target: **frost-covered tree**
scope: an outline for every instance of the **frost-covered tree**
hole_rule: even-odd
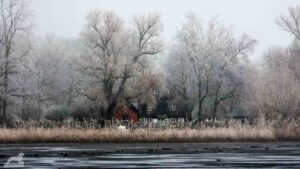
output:
[[[288,12],[290,13],[287,15],[281,15],[278,19],[277,17],[276,22],[283,30],[288,32],[294,36],[299,40],[300,40],[300,7],[299,5],[297,6],[293,6],[289,7]]]
[[[277,18],[276,23],[285,31],[292,35],[295,39],[293,43],[290,47],[289,51],[290,57],[290,66],[289,66],[293,71],[295,74],[296,78],[300,81],[300,50],[299,46],[300,36],[300,7],[298,4],[297,6],[293,6],[289,7],[288,12],[289,12],[288,15],[281,15],[281,16]]]
[[[21,118],[25,120],[35,120],[40,121],[47,110],[54,107],[69,107],[75,100],[75,93],[74,88],[76,85],[76,81],[74,73],[72,69],[72,61],[76,53],[69,47],[71,42],[52,36],[47,36],[43,37],[32,38],[32,47],[31,51],[26,58],[23,59],[20,65],[20,73],[16,76],[15,80],[19,97],[14,100],[19,103]]]
[[[255,92],[254,99],[261,114],[268,119],[279,118],[284,118],[295,117],[299,116],[300,104],[300,98],[299,94],[300,90],[300,85],[299,81],[295,77],[293,71],[289,68],[290,56],[288,50],[284,48],[271,48],[265,52],[264,57],[264,61],[262,67],[258,72],[257,80],[255,81],[252,80],[252,86]]]
[[[175,37],[175,41],[171,51],[170,63],[171,62],[182,69],[172,72],[175,77],[175,83],[179,92],[185,97],[189,81],[196,87],[190,90],[197,91],[197,108],[198,112],[197,116],[199,122],[201,119],[204,103],[211,97],[211,108],[213,119],[215,119],[215,115],[218,107],[222,102],[233,97],[236,90],[240,83],[235,81],[234,77],[235,72],[233,70],[240,57],[247,54],[251,50],[252,50],[256,41],[250,38],[246,35],[243,35],[241,39],[235,39],[230,28],[226,27],[220,23],[217,19],[213,19],[209,22],[207,27],[203,27],[199,19],[193,14],[189,14],[187,17],[187,21],[177,33]]]
[[[19,45],[21,41],[26,43],[27,36],[30,32],[32,25],[29,12],[27,1],[23,0],[1,0],[0,3],[0,43],[1,52],[0,59],[0,67],[1,89],[1,122],[5,121],[7,114],[8,105],[12,102],[12,98],[15,94],[16,90],[12,79],[18,72],[19,63],[20,59],[28,54],[29,50],[30,49],[28,45]]]
[[[111,11],[102,11],[96,10],[89,13],[87,19],[87,23],[81,34],[82,39],[87,46],[86,52],[82,56],[82,58],[79,63],[80,71],[86,76],[84,84],[86,83],[85,88],[79,91],[80,94],[84,95],[91,100],[98,101],[104,110],[104,118],[111,119],[113,111],[119,102],[122,102],[126,96],[124,96],[129,81],[136,81],[149,66],[149,59],[159,53],[162,48],[162,42],[160,38],[160,33],[162,28],[159,15],[153,14],[148,15],[136,16],[132,19],[131,25],[126,25],[122,19],[118,15]]]

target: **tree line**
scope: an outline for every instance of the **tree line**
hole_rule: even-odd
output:
[[[157,101],[153,93],[157,86],[161,88],[171,87],[176,94],[176,100],[187,108],[187,117],[196,121],[200,121],[208,117],[214,120],[228,116],[231,112],[244,113],[254,118],[261,117],[269,119],[297,118],[300,114],[300,6],[290,7],[287,14],[279,16],[274,23],[281,29],[295,38],[288,47],[274,47],[265,50],[260,64],[255,64],[249,61],[248,57],[254,51],[257,41],[249,35],[244,34],[239,37],[235,35],[230,26],[224,24],[217,18],[212,18],[205,24],[194,13],[187,13],[185,21],[175,34],[169,44],[165,43],[161,35],[163,30],[161,18],[159,14],[134,15],[128,22],[112,10],[94,10],[89,12],[78,39],[65,39],[49,35],[40,37],[34,34],[32,16],[29,4],[24,0],[0,0],[0,118],[2,123],[7,123],[15,120],[32,121],[40,121],[45,119],[62,121],[71,117],[77,120],[92,119],[112,119],[115,108],[119,105],[135,102],[155,105]],[[158,62],[157,57],[166,57],[165,62]]]

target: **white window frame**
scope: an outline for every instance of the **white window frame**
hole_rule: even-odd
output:
[[[160,91],[158,89],[154,89],[153,92],[154,95],[159,95],[160,93]]]
[[[147,112],[149,112],[153,111],[153,107],[151,105],[147,105]]]
[[[137,102],[133,102],[133,106],[136,108],[138,108],[138,103]]]
[[[176,111],[176,105],[172,103],[171,105],[170,103],[170,111]]]

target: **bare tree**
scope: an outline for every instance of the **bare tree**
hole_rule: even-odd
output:
[[[173,72],[176,76],[177,85],[180,93],[185,93],[189,80],[195,84],[197,92],[198,121],[201,121],[202,111],[205,102],[210,96],[212,99],[212,114],[214,120],[218,106],[224,101],[233,97],[240,83],[234,79],[235,76],[234,67],[238,66],[238,60],[248,53],[248,51],[252,50],[256,41],[245,35],[239,40],[236,41],[230,28],[224,26],[215,18],[209,22],[207,28],[203,27],[199,19],[194,14],[188,14],[187,21],[177,33],[175,40],[175,44],[173,45],[170,60],[174,64],[182,69]]]
[[[22,119],[24,119],[40,121],[47,109],[56,107],[56,109],[63,108],[67,109],[74,102],[75,98],[74,92],[73,90],[76,85],[76,80],[73,72],[71,69],[71,60],[70,55],[76,55],[75,51],[73,51],[66,47],[68,45],[68,41],[48,35],[44,37],[38,37],[32,38],[32,48],[28,56],[23,58],[20,64],[19,73],[13,79],[15,84],[15,88],[18,89],[13,96],[19,96],[14,98],[15,104],[19,103]],[[16,110],[15,114],[19,114]],[[13,107],[18,107],[18,104]]]
[[[277,90],[277,92],[273,91],[272,94],[276,93],[276,97],[270,98],[268,105],[266,102],[264,107],[267,107],[272,109],[276,112],[286,117],[291,115],[292,111],[297,112],[294,107],[299,107],[298,97],[292,96],[289,90],[285,88],[285,84],[289,83],[291,85],[289,89],[294,89],[294,85],[296,85],[296,89],[300,87],[296,84],[300,84],[300,50],[299,46],[300,36],[300,6],[290,6],[288,10],[288,15],[282,15],[276,19],[276,23],[285,31],[293,35],[295,39],[292,44],[287,50],[283,49],[271,49],[264,55],[266,66],[266,70],[270,75],[274,75],[279,76],[283,75],[287,76],[279,80],[273,79],[274,83],[272,84]],[[289,98],[293,98],[293,101],[286,98],[281,95],[283,90],[285,92],[285,96],[289,96]],[[274,100],[275,98],[283,100],[278,104],[278,100]],[[271,79],[272,76],[266,79]],[[273,102],[276,105],[272,105]]]
[[[294,70],[295,75],[298,79],[300,82],[300,67],[299,69],[300,63],[300,51],[299,47],[300,35],[300,6],[290,6],[288,10],[289,14],[287,15],[282,15],[278,18],[276,19],[276,23],[285,31],[289,33],[294,36],[295,39],[289,50],[290,58],[290,68]]]
[[[11,91],[13,90],[10,86],[10,80],[11,76],[17,73],[16,68],[16,64],[17,60],[28,54],[29,48],[28,46],[25,51],[21,52],[16,52],[16,44],[18,40],[26,38],[32,26],[30,19],[30,16],[28,12],[28,7],[25,0],[1,0],[0,3],[1,27],[0,27],[2,56],[1,57],[1,65],[2,89],[1,106],[2,110],[1,117],[3,123],[6,118],[7,108],[9,99],[12,95]]]
[[[188,63],[189,73],[190,77],[192,81],[197,87],[198,117],[198,121],[202,120],[201,119],[203,104],[208,95],[209,89],[209,79],[210,73],[209,75],[210,66],[207,62],[211,51],[210,41],[209,36],[206,36],[199,20],[195,15],[191,14],[187,16],[188,21],[182,26],[182,29],[177,32],[175,45],[180,51],[179,55],[179,59],[183,59],[179,62],[182,64]],[[185,81],[185,72],[181,71],[181,80]]]
[[[290,67],[295,70],[296,75],[299,80],[300,80],[300,69],[298,68],[300,63],[299,59],[300,57],[299,52],[298,41],[300,41],[300,6],[290,6],[288,10],[289,14],[287,15],[282,15],[276,19],[276,23],[285,31],[289,33],[295,37],[295,39],[290,49],[290,53],[293,57],[292,60]]]
[[[191,71],[191,69],[188,61],[185,54],[186,50],[185,48],[180,45],[182,44],[176,43],[179,37],[176,37],[175,40],[176,41],[171,48],[167,62],[165,65],[168,74],[167,75],[170,80],[175,87],[179,95],[184,101],[188,101],[189,100],[191,96],[189,92],[190,92],[191,88],[191,79],[189,78]]]
[[[288,56],[287,56],[289,60],[288,59],[289,68],[292,72],[293,73],[295,78],[300,82],[300,47],[299,40],[295,39],[289,47],[288,52]]]
[[[283,48],[270,48],[264,55],[264,64],[263,68],[259,73],[258,79],[255,83],[255,97],[258,104],[259,108],[264,116],[269,119],[274,118],[282,118],[295,117],[299,114],[296,113],[299,112],[299,105],[300,101],[299,94],[300,84],[295,77],[293,73],[289,67],[289,59],[288,50]]]
[[[291,6],[293,7],[289,7],[288,11],[289,11],[288,17],[287,15],[282,15],[278,18],[276,19],[276,23],[284,30],[295,36],[299,41],[300,39],[300,6],[294,6],[296,7]]]
[[[111,119],[115,108],[120,101],[124,98],[124,91],[126,88],[126,84],[129,79],[134,80],[139,76],[140,76],[143,69],[148,66],[147,61],[150,56],[154,56],[160,52],[162,46],[161,41],[159,38],[161,30],[160,17],[157,15],[139,16],[133,17],[133,25],[130,27],[124,27],[123,20],[117,15],[111,11],[99,11],[97,10],[92,12],[88,15],[86,28],[82,31],[82,37],[89,47],[90,55],[84,55],[85,63],[80,65],[80,69],[82,73],[90,77],[89,88],[95,90],[95,89],[99,91],[95,93],[103,93],[106,101],[105,116],[106,119]],[[88,97],[88,98],[96,101],[97,97],[93,96],[89,93],[81,90],[80,93]]]
[[[236,95],[238,90],[243,84],[243,79],[238,76],[239,72],[240,62],[243,61],[249,52],[252,51],[256,42],[255,40],[250,38],[246,35],[243,35],[240,40],[235,40],[232,36],[230,30],[226,30],[230,32],[225,33],[225,37],[221,37],[221,43],[219,43],[220,49],[216,56],[215,56],[213,60],[212,71],[212,81],[211,79],[212,88],[211,86],[212,92],[213,102],[212,111],[212,115],[213,121],[215,120],[218,107],[221,103],[229,99],[231,99]]]

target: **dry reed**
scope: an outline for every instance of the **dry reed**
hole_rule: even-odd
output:
[[[246,128],[207,128],[198,130],[194,129],[182,129],[178,130],[176,129],[154,130],[137,129],[133,131],[120,131],[116,129],[81,129],[59,128],[46,129],[42,128],[16,129],[0,129],[0,143],[81,143],[112,142],[200,142],[223,141],[269,141],[276,140],[275,134],[272,129],[265,128],[263,129],[244,127]]]
[[[120,143],[151,142],[219,142],[242,141],[267,141],[290,140],[300,140],[300,130],[299,123],[295,122],[283,123],[280,127],[273,124],[260,123],[254,126],[246,125],[232,125],[229,127],[204,127],[197,129],[186,128],[174,129],[148,128],[140,128],[129,131],[121,131],[113,127],[111,128],[97,129],[93,127],[78,128],[66,127],[67,126],[49,128],[41,127],[11,128],[12,129],[4,128],[0,128],[0,143]]]

